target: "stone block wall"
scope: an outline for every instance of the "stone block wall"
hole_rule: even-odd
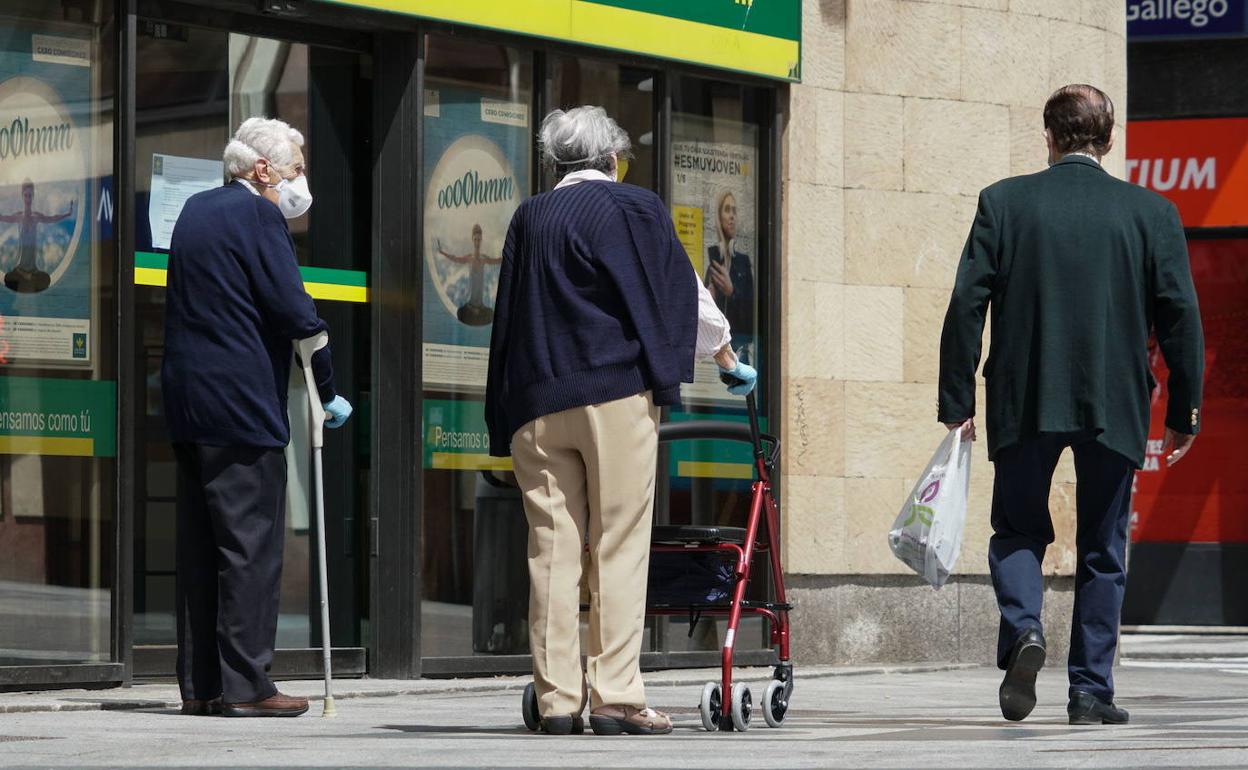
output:
[[[845,663],[920,660],[991,660],[997,617],[986,575],[992,472],[982,440],[975,448],[969,517],[958,573],[940,593],[924,586],[891,555],[885,537],[892,519],[944,433],[935,420],[939,333],[958,261],[980,190],[1000,178],[1043,170],[1046,156],[1041,115],[1046,96],[1066,82],[1092,82],[1112,95],[1121,121],[1126,112],[1125,12],[1121,0],[803,0],[803,82],[788,89],[783,180],[783,338],[785,561],[799,605],[794,650],[801,661]],[[1057,538],[1044,565],[1053,582],[1046,599],[1051,641],[1060,645],[1067,634],[1074,555],[1074,468],[1067,457],[1056,476],[1051,502]],[[1120,127],[1107,169],[1121,177],[1125,134]]]

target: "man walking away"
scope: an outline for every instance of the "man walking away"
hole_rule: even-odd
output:
[[[997,665],[1006,672],[999,695],[1002,714],[1009,720],[1023,720],[1035,706],[1035,677],[1045,660],[1045,641],[1041,622],[1043,553],[1055,537],[1047,504],[1054,467],[1065,448],[1073,449],[1077,481],[1077,564],[1069,662],[1069,719],[1072,724],[1126,723],[1128,712],[1115,706],[1112,674],[1125,582],[1124,562],[1133,474],[1144,462],[1153,381],[1147,355],[1150,332],[1155,334],[1170,371],[1164,453],[1170,466],[1184,457],[1199,429],[1204,356],[1202,331],[1182,227],[1175,207],[1154,192],[1113,178],[1099,164],[1111,146],[1114,112],[1110,97],[1090,85],[1068,85],[1051,95],[1043,112],[1050,168],[1040,173],[1003,180],[981,191],[976,216],[961,259],[941,338],[938,419],[974,437],[975,380],[986,313],[992,314],[991,346],[985,368],[989,456],[995,467],[989,564],[1001,614]]]

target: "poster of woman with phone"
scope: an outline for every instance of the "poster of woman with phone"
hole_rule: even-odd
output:
[[[718,305],[728,319],[735,336],[754,335],[754,281],[750,257],[736,249],[737,229],[737,199],[732,191],[724,191],[718,198],[716,207],[718,227],[718,241],[708,248],[708,258],[704,281]]]

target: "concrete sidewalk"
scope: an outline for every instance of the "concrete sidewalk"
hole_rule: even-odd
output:
[[[163,684],[142,684],[127,688],[59,690],[0,694],[0,715],[13,713],[174,709],[181,705],[177,684]],[[410,696],[441,696],[450,694],[514,692],[517,696],[531,680],[527,677],[502,676],[487,678],[398,680],[360,679],[334,680],[335,700]],[[919,673],[976,668],[968,664],[914,664],[916,665],[841,667],[824,666],[803,668],[801,674],[804,679],[881,674]],[[705,682],[719,677],[719,669],[688,669],[648,673],[645,677],[647,684],[653,686],[694,686],[700,689]],[[280,690],[289,694],[305,696],[319,704],[323,694],[323,680],[279,681]],[[765,685],[771,678],[771,668],[742,668],[734,672],[738,680]]]
[[[1225,660],[1248,659],[1248,635],[1206,632],[1198,633],[1177,630],[1173,633],[1135,633],[1123,635],[1120,647],[1124,660],[1174,660],[1219,659]]]
[[[1192,660],[1126,662],[1118,671],[1119,704],[1132,711],[1132,724],[1120,727],[1071,727],[1065,723],[1065,670],[1053,665],[1041,673],[1039,707],[1024,724],[1003,722],[995,704],[1000,672],[987,668],[961,668],[859,671],[844,677],[839,670],[798,668],[792,712],[782,729],[767,729],[759,714],[748,734],[702,732],[696,706],[702,684],[713,672],[672,672],[648,676],[650,703],[673,714],[678,729],[672,736],[649,738],[550,737],[529,733],[521,724],[518,695],[524,679],[341,684],[358,696],[340,701],[338,719],[319,719],[319,706],[302,719],[246,720],[183,717],[164,704],[169,693],[141,688],[109,693],[59,693],[54,697],[72,706],[84,698],[96,704],[85,711],[28,711],[0,715],[0,767],[281,767],[761,767],[983,768],[1024,767],[1241,767],[1248,765],[1248,661]],[[0,695],[0,704],[35,703],[31,695]],[[289,683],[292,691],[316,693],[317,682]],[[741,671],[754,682],[767,678],[767,670]]]

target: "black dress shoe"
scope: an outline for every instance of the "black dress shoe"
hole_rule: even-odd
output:
[[[562,716],[543,717],[540,721],[540,727],[542,732],[552,735],[567,735],[572,734],[579,735],[584,733],[584,721],[582,716],[569,716]]]
[[[1045,640],[1041,631],[1034,628],[1026,631],[1016,642],[1010,655],[1005,675],[999,690],[999,703],[1004,718],[1011,721],[1021,721],[1031,713],[1036,703],[1035,685],[1037,674],[1044,665],[1046,656]]]
[[[1085,691],[1076,690],[1072,692],[1067,708],[1069,719],[1069,724],[1076,725],[1111,724],[1126,724],[1130,721],[1128,712]]]

